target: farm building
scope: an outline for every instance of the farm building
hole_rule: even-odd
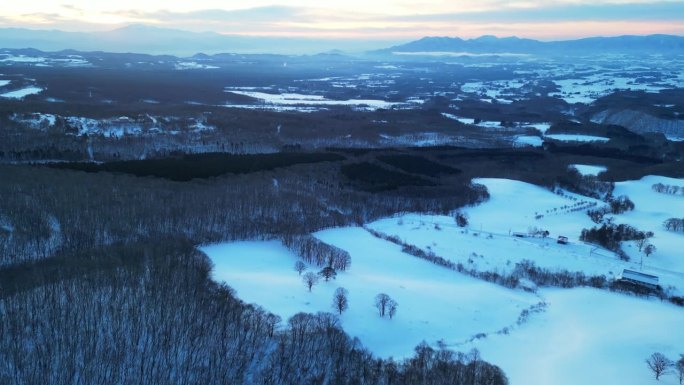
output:
[[[622,274],[620,280],[644,286],[649,288],[656,289],[658,286],[659,278],[656,276],[635,271],[626,269],[624,269]]]

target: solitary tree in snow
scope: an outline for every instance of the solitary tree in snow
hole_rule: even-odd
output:
[[[348,297],[347,299],[348,292],[345,288],[340,287],[335,290],[333,301],[333,307],[337,310],[340,315],[348,308]]]
[[[398,304],[395,300],[391,299],[390,300],[387,306],[388,308],[388,314],[390,319],[392,319],[395,315],[397,310]]]
[[[459,211],[455,213],[455,220],[457,224],[457,226],[462,227],[464,227],[468,225],[468,218],[467,214]]]
[[[294,270],[298,272],[300,276],[305,269],[306,271],[306,266],[303,262],[298,260],[298,261],[295,262],[294,266]]]
[[[644,247],[643,251],[644,253],[647,257],[654,253],[657,249],[653,244],[648,244]]]
[[[661,353],[657,352],[651,355],[646,361],[647,365],[652,372],[655,376],[656,380],[659,380],[660,376],[668,371],[673,364],[671,360]]]
[[[325,266],[319,273],[320,276],[324,277],[325,281],[327,282],[331,278],[335,278],[337,273],[336,272],[334,268],[330,266]]]
[[[388,308],[388,303],[392,300],[390,296],[384,293],[381,293],[375,296],[375,305],[378,310],[381,317],[385,317],[384,316]]]
[[[309,291],[310,293],[311,291],[313,286],[318,283],[319,278],[318,277],[315,273],[311,272],[306,272],[303,277],[303,281],[307,287]]]

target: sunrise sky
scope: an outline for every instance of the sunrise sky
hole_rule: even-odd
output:
[[[127,0],[105,1],[81,0],[1,0],[0,5],[0,27],[22,27],[36,29],[58,29],[68,31],[97,31],[113,29],[131,24],[143,24],[199,32],[211,31],[220,33],[265,36],[281,36],[380,39],[410,39],[425,36],[447,36],[474,37],[486,34],[501,36],[516,36],[549,40],[601,35],[645,34],[660,33],[684,35],[684,1],[660,1],[638,0],[625,1],[581,0],[522,0],[518,1],[488,0],[307,0],[276,1],[261,0],[241,1],[209,0]]]

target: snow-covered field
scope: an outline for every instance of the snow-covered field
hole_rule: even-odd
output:
[[[530,318],[529,322],[507,335],[494,335],[461,347],[465,350],[474,347],[480,350],[483,358],[501,367],[509,378],[511,385],[602,385],[611,384],[634,385],[664,384],[671,385],[679,384],[674,375],[667,375],[656,381],[644,361],[652,352],[660,352],[673,359],[678,359],[680,354],[684,353],[684,309],[659,302],[620,295],[588,288],[566,290],[558,289],[540,291],[548,304],[546,311]]]
[[[543,139],[541,137],[537,136],[525,135],[521,135],[523,136],[519,136],[515,137],[514,141],[514,145],[520,147],[530,146],[535,147],[541,147],[543,143]]]
[[[575,168],[581,175],[586,176],[596,176],[602,172],[606,171],[607,169],[605,166],[591,165],[572,164],[571,167]]]
[[[567,134],[553,134],[551,135],[546,135],[545,137],[556,140],[570,142],[605,142],[609,141],[609,138],[605,137],[587,135]]]
[[[659,183],[680,186],[684,185],[684,180],[657,176],[647,176],[638,181],[618,182],[614,192],[614,196],[627,195],[635,203],[635,210],[615,217],[615,223],[627,223],[641,230],[654,232],[654,237],[649,241],[658,248],[648,259],[644,258],[644,265],[648,265],[658,270],[677,271],[681,273],[678,287],[684,290],[684,233],[679,232],[667,231],[662,225],[664,221],[670,218],[684,218],[684,195],[672,195],[655,192],[652,188],[653,184]],[[638,259],[641,255],[635,247],[631,245],[623,249],[634,259]]]
[[[286,319],[299,312],[333,312],[332,303],[335,288],[344,287],[349,291],[349,309],[340,318],[344,330],[352,336],[357,336],[365,346],[381,357],[403,357],[412,355],[413,349],[423,340],[433,345],[441,339],[450,344],[463,343],[479,333],[491,333],[515,325],[521,311],[540,301],[534,295],[507,289],[445,269],[401,252],[400,246],[376,238],[362,228],[339,228],[320,232],[314,235],[325,242],[347,250],[351,254],[352,264],[349,271],[339,273],[336,279],[329,282],[321,280],[310,293],[293,267],[298,258],[277,242],[241,242],[206,246],[201,248],[215,263],[214,279],[226,282],[237,291],[239,297],[249,303],[256,303]],[[398,302],[398,310],[394,319],[380,318],[374,304],[374,297],[383,291]],[[309,270],[320,270],[309,266]]]
[[[332,295],[337,286],[349,290],[350,309],[340,317],[343,328],[379,356],[405,357],[410,355],[414,346],[423,340],[435,346],[439,340],[454,350],[466,351],[477,347],[484,359],[502,367],[513,385],[600,385],[614,383],[637,385],[657,383],[643,361],[653,352],[661,352],[674,359],[684,352],[684,309],[653,299],[646,299],[589,288],[561,289],[541,288],[535,295],[519,290],[511,290],[466,276],[403,253],[398,245],[376,238],[361,227],[328,229],[314,234],[322,241],[348,251],[353,256],[350,271],[338,273],[337,280],[319,283],[310,294],[292,265],[298,258],[277,242],[240,242],[205,246],[201,248],[215,263],[214,279],[227,282],[244,301],[260,305],[285,319],[299,312],[332,311]],[[543,188],[514,180],[482,178],[473,181],[487,186],[492,198],[484,203],[464,210],[471,223],[465,228],[457,227],[452,217],[420,214],[406,214],[369,223],[368,228],[398,237],[404,242],[479,271],[511,271],[517,262],[527,259],[552,270],[564,269],[613,278],[625,268],[640,269],[632,243],[623,244],[635,261],[623,262],[610,252],[578,241],[580,229],[594,226],[584,211],[598,201],[570,193],[556,194]],[[654,230],[653,243],[659,245],[658,252],[644,262],[643,271],[659,275],[663,286],[677,286],[672,292],[681,292],[684,279],[684,262],[678,253],[684,243],[684,235],[665,232],[659,225],[674,212],[684,212],[684,197],[656,193],[650,188],[653,183],[684,185],[684,180],[650,176],[638,181],[617,183],[615,195],[627,194],[635,203],[637,210],[614,217],[617,223],[629,223],[641,230]],[[399,303],[395,319],[380,318],[373,304],[374,295],[381,292],[387,293]],[[514,233],[527,233],[531,227],[549,230],[550,238],[518,237]],[[532,312],[524,323],[517,322],[520,313],[541,301],[547,304],[541,312]],[[556,235],[569,236],[571,243],[563,246],[555,242]],[[659,383],[676,385],[675,376],[663,376]]]
[[[14,99],[21,99],[25,97],[30,95],[37,94],[43,91],[45,89],[38,87],[32,86],[29,87],[0,94],[0,97]]]
[[[483,271],[510,272],[521,260],[531,260],[538,266],[554,270],[580,271],[590,275],[603,275],[610,279],[616,277],[625,269],[635,269],[659,276],[663,287],[674,286],[673,292],[684,293],[684,259],[678,257],[677,245],[684,245],[684,235],[665,231],[662,227],[663,220],[675,216],[672,212],[684,212],[684,198],[655,193],[651,189],[652,183],[684,184],[681,180],[659,177],[647,177],[642,180],[616,184],[615,195],[628,195],[636,205],[636,210],[615,217],[615,223],[628,223],[643,231],[653,231],[656,235],[651,241],[659,249],[651,257],[643,259],[633,242],[625,242],[622,247],[632,259],[628,262],[622,261],[612,252],[579,241],[582,229],[596,226],[585,213],[586,209],[598,207],[603,204],[595,199],[566,192],[563,197],[541,187],[513,180],[484,178],[473,181],[487,187],[491,197],[486,203],[463,210],[469,217],[469,227],[460,229],[450,216],[407,214],[370,223],[368,227],[385,234],[399,237],[402,241],[472,269]],[[527,233],[531,227],[550,231],[547,239],[531,237],[519,238],[514,233]],[[571,244],[563,245],[556,243],[556,238],[561,235],[569,238]],[[663,199],[670,199],[669,206],[651,194],[663,195]]]
[[[620,76],[616,74],[608,72],[606,73],[595,74],[582,78],[577,78],[558,80],[554,80],[560,91],[555,93],[551,93],[550,96],[558,97],[570,104],[580,103],[583,104],[590,104],[599,98],[618,90],[627,90],[653,92],[658,92],[666,87],[660,84],[645,83],[637,82],[636,78]]]
[[[178,70],[182,70],[203,69],[216,69],[221,68],[217,66],[204,64],[193,61],[188,61],[190,62],[179,62],[175,64],[175,68]]]
[[[320,95],[307,95],[292,93],[273,94],[253,91],[246,91],[234,89],[227,89],[227,92],[250,97],[259,100],[268,105],[285,106],[350,106],[372,110],[385,109],[398,105],[397,103],[392,103],[381,100],[362,100],[358,99],[346,100],[337,100],[327,99]]]

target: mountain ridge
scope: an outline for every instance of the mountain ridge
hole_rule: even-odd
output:
[[[482,54],[500,54],[504,53],[523,54],[560,54],[565,55],[603,53],[623,53],[627,54],[642,53],[668,53],[684,54],[684,36],[657,34],[651,35],[625,35],[610,37],[599,36],[565,40],[545,41],[516,37],[498,37],[487,35],[471,39],[464,39],[457,37],[432,36],[426,37],[408,43],[370,52],[374,54],[407,54],[444,52]]]

